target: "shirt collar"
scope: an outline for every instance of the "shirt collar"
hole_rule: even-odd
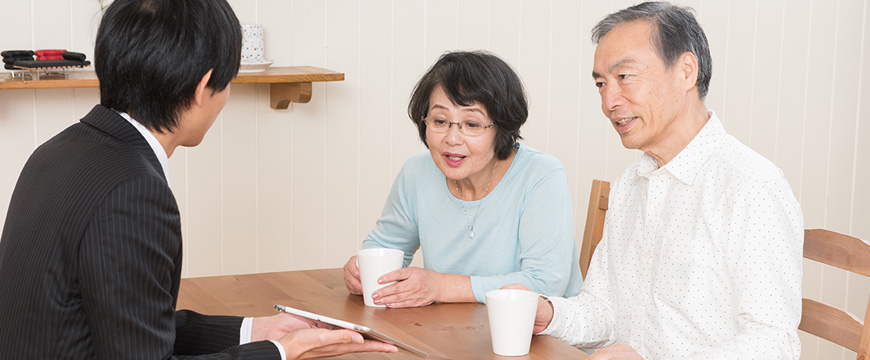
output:
[[[169,178],[168,157],[166,154],[164,149],[155,136],[145,127],[125,112],[117,112],[139,131],[151,147],[162,168],[167,184],[169,184]]]
[[[660,169],[655,159],[651,156],[644,154],[639,164],[637,175],[645,177],[654,176],[668,172],[678,180],[690,186],[704,164],[719,147],[727,134],[714,111],[710,111],[710,118],[702,129],[684,149],[680,151],[676,157]]]

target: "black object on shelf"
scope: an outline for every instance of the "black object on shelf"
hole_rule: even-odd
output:
[[[67,51],[62,52],[63,59],[45,60],[34,60],[34,55],[36,52],[29,50],[6,50],[1,53],[5,69],[13,70],[12,77],[16,77],[16,70],[20,70],[19,72],[21,77],[28,75],[37,80],[40,78],[40,72],[44,75],[56,75],[61,74],[65,77],[69,68],[77,68],[81,69],[91,65],[90,61],[86,61],[86,55],[82,53]],[[61,70],[59,72],[54,70]]]
[[[46,69],[61,68],[82,67],[90,66],[90,61],[64,60],[33,60],[29,61],[23,60],[25,61],[17,61],[13,64],[16,68],[29,69]]]

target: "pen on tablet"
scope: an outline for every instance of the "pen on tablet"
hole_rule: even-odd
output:
[[[302,310],[275,304],[274,308],[279,311],[295,315],[339,327],[359,331],[366,331],[370,329],[364,328],[352,323],[336,319],[331,318]]]

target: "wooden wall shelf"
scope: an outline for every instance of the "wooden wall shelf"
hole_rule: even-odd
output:
[[[264,72],[254,73],[240,73],[231,83],[236,84],[251,84],[266,83],[270,84],[270,106],[274,109],[288,109],[290,102],[306,103],[310,100],[312,93],[312,82],[339,81],[344,81],[344,74],[321,68],[306,66],[293,66],[291,67],[269,67]],[[97,88],[99,84],[94,71],[70,70],[66,77],[44,75],[38,80],[14,78],[6,74],[0,75],[0,90],[31,89],[84,88]]]

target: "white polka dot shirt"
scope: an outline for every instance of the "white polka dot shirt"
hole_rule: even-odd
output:
[[[797,331],[801,313],[803,223],[801,210],[782,172],[771,163],[726,133],[714,112],[710,120],[692,141],[671,162],[660,168],[648,154],[628,169],[612,186],[603,239],[593,256],[588,275],[580,294],[572,298],[551,298],[555,312],[553,320],[544,332],[581,348],[593,348],[627,343],[646,359],[799,359],[800,347]]]

